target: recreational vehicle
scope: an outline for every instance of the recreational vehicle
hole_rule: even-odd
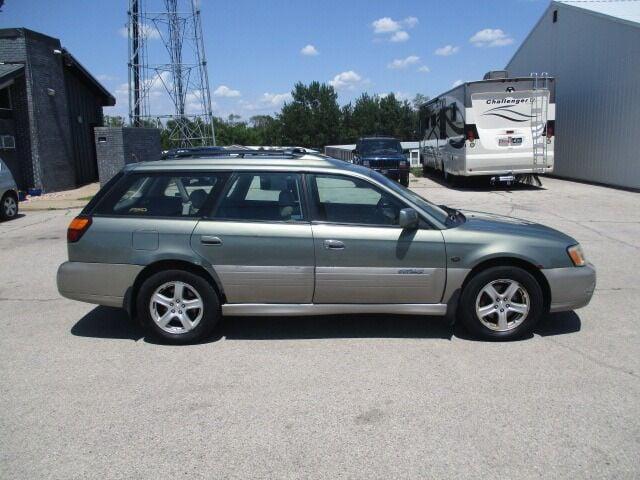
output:
[[[485,176],[493,181],[512,182],[552,172],[554,164],[555,96],[555,80],[547,75],[526,77],[509,78],[505,71],[487,73],[483,80],[463,83],[424,104],[420,110],[421,143],[420,148],[423,169],[433,169],[442,173],[446,181],[453,181],[458,177]]]

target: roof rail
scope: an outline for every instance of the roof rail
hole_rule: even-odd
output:
[[[303,149],[298,148],[288,149],[276,149],[263,150],[241,149],[230,149],[219,147],[194,147],[192,148],[186,148],[170,150],[162,154],[161,159],[194,158],[199,158],[216,156],[225,157],[225,156],[242,158],[261,157],[284,157],[295,158],[308,153]]]

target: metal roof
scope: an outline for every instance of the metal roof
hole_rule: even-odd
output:
[[[555,0],[552,4],[560,4],[581,9],[593,13],[609,17],[640,26],[640,0]]]

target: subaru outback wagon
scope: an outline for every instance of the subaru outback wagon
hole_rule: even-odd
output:
[[[375,171],[318,155],[283,154],[270,156],[189,158],[128,165],[97,194],[68,228],[68,260],[59,267],[57,278],[59,292],[67,298],[126,309],[158,337],[174,343],[196,342],[208,336],[222,317],[371,313],[451,316],[460,319],[473,334],[490,339],[508,339],[526,335],[544,314],[587,306],[595,287],[595,269],[586,261],[577,240],[550,228],[523,220],[437,206]]]

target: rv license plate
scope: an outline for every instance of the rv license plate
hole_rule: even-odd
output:
[[[522,137],[509,137],[505,138],[499,138],[498,140],[499,146],[504,146],[521,145],[523,140]]]
[[[382,175],[384,175],[388,174],[388,170],[384,169],[380,171]]]

